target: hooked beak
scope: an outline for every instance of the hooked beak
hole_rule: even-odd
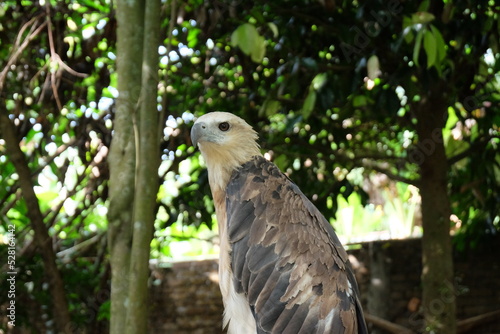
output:
[[[199,123],[195,123],[192,128],[190,136],[194,147],[198,147],[198,144],[203,137],[205,133],[205,131],[207,127],[205,123],[201,122]]]

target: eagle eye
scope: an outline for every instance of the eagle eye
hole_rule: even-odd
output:
[[[230,126],[228,122],[223,122],[218,125],[220,126],[218,126],[220,130],[224,132],[229,130]]]

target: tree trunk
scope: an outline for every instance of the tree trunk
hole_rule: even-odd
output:
[[[449,219],[451,211],[447,187],[447,179],[448,167],[442,135],[442,129],[446,121],[448,103],[445,97],[444,89],[440,86],[432,91],[417,104],[415,110],[418,121],[416,127],[419,141],[418,148],[411,157],[420,167],[420,177],[419,186],[422,203],[421,207],[423,231],[422,244],[422,253],[423,269],[422,273],[423,295],[423,303],[426,331],[441,333],[456,333],[456,296],[454,290],[454,279]]]
[[[159,118],[157,106],[158,54],[160,19],[160,0],[147,0],[145,1],[118,1],[117,8],[118,29],[117,34],[117,67],[119,96],[117,100],[117,109],[114,122],[114,135],[109,157],[110,175],[109,235],[110,259],[112,269],[110,334],[136,333],[146,333],[148,322],[148,290],[150,243],[152,239],[158,186],[159,144],[158,132]]]
[[[156,214],[156,201],[158,190],[159,145],[158,128],[160,124],[157,104],[158,68],[159,58],[158,54],[160,19],[160,0],[146,0],[145,17],[145,30],[143,47],[142,78],[142,88],[140,102],[139,123],[137,127],[139,136],[137,142],[138,158],[134,207],[134,215],[133,236],[129,291],[129,308],[127,318],[126,334],[146,333],[148,325],[148,290],[150,247]]]
[[[139,99],[142,70],[138,64],[142,63],[143,17],[143,9],[140,1],[118,1],[117,6],[117,70],[119,95],[116,102],[116,111],[114,119],[114,133],[108,159],[110,170],[109,194],[110,198],[108,217],[109,224],[108,235],[108,242],[110,253],[110,261],[112,273],[111,291],[110,334],[122,334],[126,332],[130,264],[131,260],[133,209],[135,186],[136,150],[134,124],[134,119]]]
[[[3,109],[0,113],[0,131],[6,143],[7,152],[19,176],[19,182],[22,193],[27,206],[27,215],[30,220],[34,233],[34,238],[43,260],[46,278],[48,279],[49,287],[52,299],[53,317],[57,333],[72,333],[70,315],[65,293],[63,280],[56,263],[56,256],[54,252],[53,244],[47,228],[43,220],[43,216],[39,206],[38,199],[34,191],[30,169],[24,156],[19,146],[19,142],[14,130],[14,126]]]

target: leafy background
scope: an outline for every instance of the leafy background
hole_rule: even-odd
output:
[[[380,238],[401,238],[421,235],[418,160],[429,149],[419,141],[415,128],[418,117],[412,111],[411,104],[426,98],[425,94],[436,81],[445,83],[443,91],[450,102],[442,130],[449,164],[448,179],[455,246],[462,250],[479,245],[500,230],[499,88],[499,10],[495,1],[458,2],[366,2],[212,1],[168,1],[162,4],[162,39],[158,45],[159,80],[157,105],[165,125],[161,143],[157,213],[151,257],[160,260],[217,253],[217,238],[214,211],[203,161],[191,145],[188,132],[196,116],[215,110],[229,111],[243,117],[259,131],[262,151],[292,178],[333,224],[345,244]],[[62,1],[3,1],[0,5],[0,113],[10,122],[31,174],[31,180],[67,291],[72,318],[79,326],[95,329],[101,327],[109,308],[106,294],[110,275],[106,246],[109,169],[106,160],[112,137],[117,88],[116,65],[116,23],[114,3],[110,0]],[[15,225],[19,299],[36,305],[31,309],[18,308],[17,321],[30,328],[52,328],[49,290],[20,185],[20,177],[6,150],[7,140],[2,132],[0,142],[0,233],[6,242],[8,225]],[[4,259],[8,248],[3,243],[1,250]],[[1,279],[2,292],[8,283]]]

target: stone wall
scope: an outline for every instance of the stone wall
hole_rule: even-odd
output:
[[[419,310],[421,299],[421,286],[420,277],[422,269],[421,258],[421,239],[404,240],[379,241],[363,244],[361,249],[349,252],[359,262],[363,273],[358,278],[364,304],[365,311],[419,332],[421,332],[423,323]],[[443,304],[455,299],[457,303],[457,319],[461,320],[500,309],[500,237],[485,245],[481,245],[475,250],[467,252],[455,252],[454,257],[455,281],[455,295],[443,295],[432,303],[435,310],[439,310]],[[467,333],[500,333],[500,321],[478,327]],[[374,329],[373,333],[385,333]]]
[[[421,269],[421,244],[419,239],[369,242],[362,244],[361,248],[349,251],[359,284],[365,311],[414,330],[418,332],[423,323],[419,310],[421,295],[420,277]],[[172,333],[180,334],[223,333],[221,329],[222,315],[222,303],[218,285],[217,260],[200,261],[171,263],[169,268],[154,268],[152,277],[151,304],[152,312],[150,321],[151,333],[157,334]],[[500,310],[500,238],[496,240],[473,251],[455,254],[456,295],[451,296],[443,295],[433,303],[436,310],[449,300],[457,299],[457,316],[459,320],[482,314],[491,311]],[[500,320],[476,328],[468,333],[479,334],[500,334]],[[373,328],[372,333],[385,333]]]
[[[221,334],[223,305],[219,288],[218,277],[218,260],[209,260],[171,263],[168,268],[153,268],[150,293],[151,299],[150,333],[157,334],[169,333],[182,334]]]

